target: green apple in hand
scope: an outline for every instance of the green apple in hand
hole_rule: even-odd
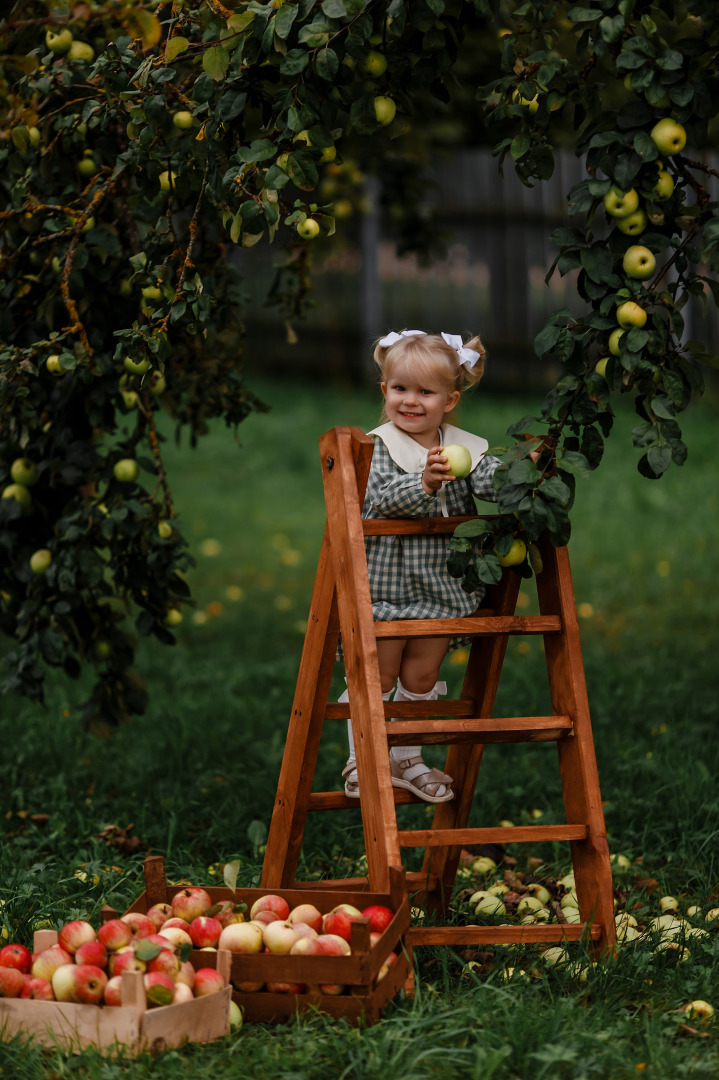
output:
[[[472,464],[471,455],[468,449],[464,446],[460,444],[450,444],[442,447],[441,454],[446,457],[449,468],[449,474],[454,476],[459,479],[467,477],[471,473]]]
[[[651,130],[650,135],[661,154],[668,155],[678,153],[685,147],[687,139],[685,130],[681,124],[668,117],[657,122]]]
[[[623,258],[623,270],[629,277],[640,280],[646,280],[654,274],[656,267],[656,259],[654,255],[647,247],[640,245],[632,245],[627,250]]]
[[[604,208],[610,216],[617,218],[625,218],[632,214],[638,209],[639,203],[639,196],[635,189],[631,189],[627,192],[623,192],[613,185],[604,197],[603,202]]]

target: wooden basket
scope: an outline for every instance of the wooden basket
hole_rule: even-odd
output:
[[[403,871],[393,869],[391,894],[342,890],[340,880],[334,888],[313,889],[307,886],[276,890],[240,888],[233,892],[227,887],[205,887],[214,904],[227,900],[247,904],[249,910],[254,902],[271,891],[283,897],[291,908],[302,903],[311,903],[324,914],[340,903],[348,903],[360,909],[376,904],[389,907],[395,915],[374,946],[370,942],[370,927],[367,919],[352,926],[351,956],[295,956],[264,953],[231,955],[231,978],[234,988],[233,999],[243,1009],[245,1021],[273,1022],[286,1019],[297,1012],[313,1008],[355,1022],[376,1023],[385,1005],[402,989],[412,986],[413,970],[411,949],[405,945],[404,936],[411,922]],[[145,891],[128,910],[144,913],[156,903],[170,903],[173,896],[183,885],[170,886],[166,882],[163,859],[158,856],[145,860]],[[288,983],[341,986],[346,989],[340,994],[323,993],[319,990],[296,995],[287,993],[249,992],[237,988],[238,984],[247,983]],[[378,983],[377,977],[391,951],[396,953],[398,959]]]
[[[231,956],[226,950],[214,953],[192,952],[191,961],[195,967],[216,967],[224,976],[225,988],[219,992],[168,1006],[147,1008],[142,972],[124,972],[122,976],[122,1006],[104,1006],[19,999],[0,998],[0,1038],[7,1039],[19,1034],[31,1036],[44,1045],[56,1046],[66,1052],[88,1048],[119,1050],[134,1056],[146,1049],[153,1052],[191,1042],[208,1042],[229,1033],[229,1009],[232,991],[229,983]],[[39,930],[34,934],[34,953],[58,943],[58,933],[51,930]]]

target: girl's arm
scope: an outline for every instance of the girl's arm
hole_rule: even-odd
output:
[[[408,517],[423,516],[431,513],[436,504],[436,493],[428,494],[422,483],[422,473],[405,473],[395,464],[382,442],[378,439],[375,444],[362,516]]]
[[[473,495],[483,500],[496,502],[498,498],[498,492],[494,489],[493,480],[495,471],[502,463],[498,458],[485,454],[467,479]]]

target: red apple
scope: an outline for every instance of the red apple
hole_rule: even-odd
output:
[[[265,945],[272,953],[279,954],[289,953],[293,945],[300,936],[291,924],[286,921],[277,921],[266,925],[263,930],[263,940]]]
[[[26,984],[25,974],[14,967],[0,967],[0,997],[15,998],[20,996]]]
[[[387,907],[380,905],[371,905],[361,912],[362,916],[369,919],[371,931],[381,933],[385,930],[394,916],[394,913]]]
[[[24,946],[18,943],[13,943],[5,946],[0,950],[0,967],[7,967],[14,968],[23,973],[29,973],[32,965],[32,953]]]
[[[362,913],[357,909],[349,905],[339,905],[323,917],[323,932],[326,934],[337,935],[349,942],[352,923],[362,919]]]
[[[345,986],[340,984],[320,984],[319,989],[321,993],[334,996],[343,994],[345,991]]]
[[[54,994],[51,982],[45,979],[37,978],[31,978],[24,986],[19,997],[27,999],[50,1001],[54,999]]]
[[[187,921],[178,917],[170,917],[161,925],[160,932],[170,928],[179,928],[188,931],[189,924]]]
[[[236,911],[232,901],[224,901],[215,907],[218,909],[214,912],[214,916],[220,923],[223,928],[227,925],[237,922],[245,921],[242,912]]]
[[[322,950],[319,941],[319,937],[312,938],[308,937],[301,937],[295,941],[290,950],[290,955],[322,955]]]
[[[42,978],[51,981],[56,969],[72,962],[72,956],[57,944],[33,955],[31,973],[34,978]]]
[[[74,954],[80,946],[88,942],[96,940],[97,935],[95,930],[90,923],[82,920],[74,920],[65,924],[61,929],[58,936],[58,944],[69,953]]]
[[[195,976],[194,997],[200,997],[215,993],[223,989],[225,984],[222,974],[213,968],[206,967],[196,970]]]
[[[289,904],[281,897],[275,894],[267,894],[254,902],[250,911],[250,919],[254,919],[257,913],[267,910],[276,912],[280,919],[284,921],[288,918],[290,911]]]
[[[257,913],[252,921],[266,925],[275,921],[283,921],[277,912],[267,909],[265,909]]]
[[[350,946],[346,939],[334,934],[322,934],[316,939],[321,949],[322,954],[327,955],[348,955],[352,952]]]
[[[189,933],[194,945],[199,948],[208,947],[216,947],[223,929],[222,925],[216,918],[204,916],[198,916],[189,925]]]
[[[301,922],[307,924],[319,933],[322,929],[323,916],[315,906],[311,904],[300,904],[291,910],[287,920],[292,923]]]
[[[196,917],[204,914],[213,905],[210,896],[203,888],[190,886],[181,890],[172,897],[171,905],[173,916],[181,918],[189,923]]]
[[[302,922],[295,922],[291,924],[300,937],[307,938],[315,938],[319,936],[317,931],[311,926]]]
[[[396,963],[398,956],[395,952],[391,952],[385,960],[378,973],[375,980],[375,984],[378,984],[385,977],[392,966]]]
[[[261,991],[265,985],[263,982],[256,982],[248,981],[238,982],[234,981],[233,985],[238,991],[246,993],[252,993]]]
[[[75,965],[73,978],[74,988],[73,1001],[82,1004],[97,1004],[101,1002],[108,979],[104,971],[93,965]]]
[[[160,972],[144,974],[144,983],[149,1006],[161,1006],[171,1004],[174,998],[175,984],[170,977]]]
[[[120,975],[125,971],[134,971],[145,972],[146,968],[146,963],[137,957],[133,946],[126,946],[111,955],[109,962],[109,967],[110,975],[114,977]]]
[[[151,973],[160,972],[164,973],[174,981],[176,981],[180,968],[180,960],[173,951],[163,949],[159,954],[147,963],[147,971]]]
[[[118,918],[110,920],[102,925],[97,932],[97,940],[101,942],[109,952],[113,952],[129,944],[132,939],[132,930],[122,919]]]
[[[157,929],[154,920],[139,912],[129,912],[121,917],[122,921],[126,923],[131,929],[133,937],[139,939],[146,938],[155,933]]]
[[[235,923],[223,929],[218,944],[219,949],[226,949],[233,953],[257,953],[261,951],[263,944],[263,933],[261,927],[250,923]]]
[[[308,990],[305,984],[289,982],[267,982],[266,987],[267,991],[271,993],[280,993],[297,995],[305,993]]]
[[[158,933],[149,936],[145,941],[159,946],[164,949],[169,949],[172,951],[176,950],[174,944],[167,938]]]
[[[164,903],[159,903],[152,906],[147,912],[147,917],[152,920],[157,931],[172,915],[172,908],[170,904]]]
[[[194,1000],[194,996],[191,988],[186,983],[176,982],[175,985],[175,989],[172,1003],[177,1004]]]
[[[191,990],[194,986],[195,978],[195,969],[191,962],[188,960],[186,961],[181,961],[176,979],[175,978],[176,983],[185,983]]]
[[[118,1006],[122,1005],[122,977],[119,975],[110,978],[107,983],[105,988],[103,997],[105,1005],[110,1006]]]
[[[90,964],[102,968],[106,966],[108,959],[107,951],[102,943],[96,940],[86,942],[76,950],[74,958],[76,964]]]

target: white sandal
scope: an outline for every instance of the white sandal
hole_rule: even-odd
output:
[[[431,803],[441,803],[452,800],[454,793],[449,785],[453,782],[453,778],[437,769],[428,767],[420,755],[397,762],[390,754],[390,762],[393,786],[407,789],[422,800]]]
[[[352,798],[359,798],[359,791],[358,776],[355,761],[349,761],[342,772],[342,776],[346,778],[344,788],[346,796]]]

